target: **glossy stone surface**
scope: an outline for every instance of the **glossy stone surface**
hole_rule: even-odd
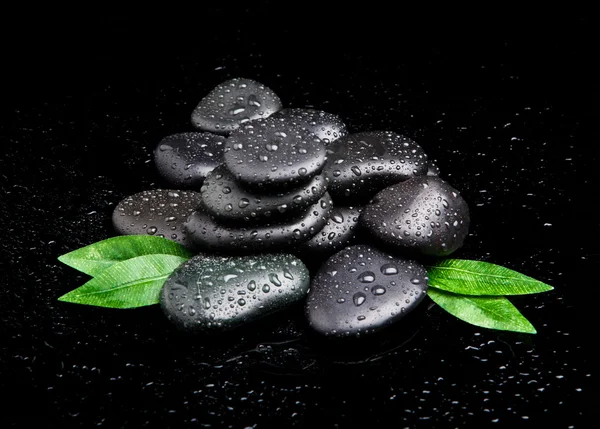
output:
[[[373,237],[390,248],[407,253],[437,256],[447,256],[461,247],[468,233],[470,219],[468,206],[457,190],[437,176],[422,176],[389,187],[378,193],[362,212],[360,222]]]
[[[236,133],[232,134],[225,144],[224,161],[227,167],[233,174],[237,180],[250,187],[264,189],[275,187],[296,186],[309,181],[311,177],[319,173],[325,166],[326,152],[324,143],[314,134],[299,127],[293,127],[284,123],[280,124],[267,120],[254,123],[239,129]]]
[[[309,272],[300,260],[290,254],[262,254],[260,255],[229,257],[207,256],[196,256],[187,261],[176,269],[165,282],[160,297],[160,305],[168,319],[184,330],[196,332],[225,331],[285,309],[306,297],[310,282]]]
[[[306,108],[285,108],[276,113],[271,116],[271,120],[280,121],[301,127],[317,135],[326,145],[348,134],[347,128],[338,115],[318,110]]]
[[[334,206],[325,226],[316,235],[306,242],[297,247],[298,251],[308,256],[317,254],[321,255],[332,254],[348,245],[354,237],[358,225],[361,208]]]
[[[222,134],[231,132],[239,127],[242,123],[261,118],[265,118],[283,108],[280,99],[271,89],[260,83],[251,79],[235,78],[220,84],[201,100],[192,113],[191,119],[194,126],[203,130]]]
[[[159,173],[170,185],[182,188],[200,187],[209,172],[222,162],[222,157],[225,137],[210,133],[187,132],[168,136],[161,140],[154,151],[154,162]]]
[[[143,191],[128,197],[119,202],[113,211],[112,222],[117,233],[124,235],[154,235],[167,238],[187,246],[188,242],[183,226],[188,216],[196,209],[200,202],[201,196],[199,192],[161,189]]]
[[[337,203],[345,205],[359,204],[367,201],[377,192],[385,187],[408,179],[415,176],[425,175],[427,171],[427,156],[422,148],[411,139],[389,131],[376,131],[352,134],[340,139],[328,146],[327,151],[328,157],[324,172],[329,181],[329,192]]]
[[[316,203],[307,209],[298,216],[279,223],[268,223],[264,225],[248,225],[243,222],[239,224],[227,224],[216,220],[205,211],[201,207],[190,215],[184,226],[192,246],[199,250],[227,253],[252,253],[284,249],[289,246],[295,246],[308,240],[325,226],[332,207],[331,197],[327,193]]]
[[[417,262],[388,254],[367,245],[348,246],[327,260],[313,279],[305,308],[305,313],[311,327],[320,334],[339,337],[358,336],[374,333],[401,319],[418,305],[426,295],[427,285],[425,268]]]
[[[257,223],[272,221],[292,217],[317,202],[326,193],[327,181],[321,176],[314,176],[308,183],[297,188],[290,189],[283,192],[259,193],[249,190],[236,181],[233,174],[222,164],[209,174],[201,189],[202,199],[202,205],[206,212],[219,220],[228,221],[251,221]]]

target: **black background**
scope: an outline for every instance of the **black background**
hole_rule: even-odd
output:
[[[3,427],[24,427],[33,422],[49,427],[212,427],[216,428],[315,427],[554,427],[588,427],[598,395],[592,348],[597,340],[596,303],[599,231],[598,174],[598,75],[593,65],[599,49],[597,27],[586,11],[530,13],[508,9],[447,14],[400,12],[377,7],[323,9],[305,3],[280,6],[272,3],[250,8],[202,6],[199,10],[81,13],[73,17],[62,13],[6,14],[2,19],[3,58],[0,175],[1,195],[0,384],[5,397],[0,417]],[[86,278],[55,260],[61,254],[114,235],[110,221],[113,208],[124,196],[165,185],[154,171],[150,153],[163,136],[192,129],[188,118],[195,104],[218,83],[233,77],[253,78],[271,87],[288,107],[310,106],[341,115],[352,131],[391,130],[413,137],[439,165],[443,177],[461,191],[472,211],[471,235],[456,257],[479,259],[507,266],[555,286],[554,292],[512,300],[539,331],[534,336],[479,329],[455,319],[427,301],[408,319],[371,340],[333,345],[308,332],[299,307],[218,338],[184,335],[170,326],[157,307],[118,311],[60,303],[56,298],[84,283]]]

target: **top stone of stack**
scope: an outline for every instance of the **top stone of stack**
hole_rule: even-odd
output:
[[[253,80],[241,78],[235,78],[220,84],[201,100],[192,113],[191,118],[193,125],[202,130],[222,134],[227,134],[239,128],[241,124],[254,120],[267,117],[282,109],[282,104],[278,96],[270,89],[264,85]]]

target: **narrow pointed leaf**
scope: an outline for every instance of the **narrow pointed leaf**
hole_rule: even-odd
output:
[[[535,329],[527,319],[504,297],[483,297],[459,295],[431,288],[429,288],[428,295],[433,301],[445,310],[456,317],[468,323],[485,328],[534,334],[537,333]]]
[[[553,287],[525,275],[501,266],[486,262],[469,260],[453,259],[445,259],[433,266],[428,267],[428,282],[430,286],[454,293],[468,295],[486,295],[490,296],[517,295],[538,293],[553,290]]]
[[[165,238],[153,236],[133,235],[115,237],[100,241],[65,254],[58,258],[59,261],[69,266],[94,277],[98,275],[107,268],[119,262],[139,256],[151,254],[165,254],[174,255],[190,259],[193,255],[181,245]]]
[[[114,264],[80,287],[60,297],[59,301],[113,308],[133,308],[155,304],[159,303],[159,293],[164,283],[173,270],[188,259],[180,256],[159,254],[153,254],[136,257]]]

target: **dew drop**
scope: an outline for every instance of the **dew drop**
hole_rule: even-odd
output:
[[[366,295],[362,292],[358,292],[353,295],[353,301],[355,306],[361,306],[366,300]]]

